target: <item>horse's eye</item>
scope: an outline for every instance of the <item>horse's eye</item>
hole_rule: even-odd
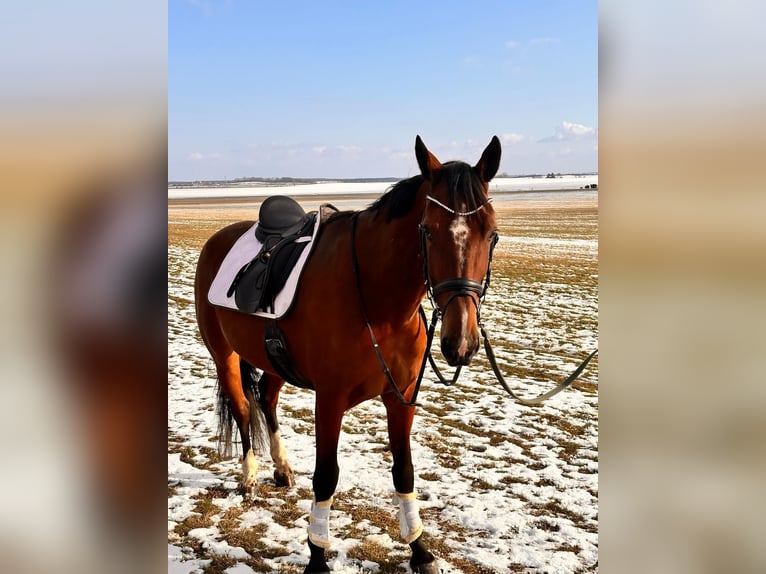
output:
[[[428,226],[420,224],[420,229],[422,233],[427,240],[431,241],[433,238],[432,234]]]

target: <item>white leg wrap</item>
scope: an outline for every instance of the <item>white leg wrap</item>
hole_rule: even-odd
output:
[[[309,519],[308,538],[313,544],[324,549],[330,548],[329,529],[329,516],[333,498],[332,497],[326,501],[319,502],[313,501],[311,512]]]
[[[397,492],[393,498],[393,502],[399,505],[399,510],[398,515],[400,523],[400,535],[408,545],[418,538],[423,532],[423,525],[419,515],[419,507],[415,493],[403,494]]]

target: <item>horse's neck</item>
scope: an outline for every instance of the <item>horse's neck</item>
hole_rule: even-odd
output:
[[[390,323],[405,322],[412,319],[425,295],[418,231],[418,227],[421,217],[419,213],[410,213],[389,222],[385,222],[385,215],[366,212],[360,216],[357,234],[357,247],[363,295],[369,318],[372,323]]]

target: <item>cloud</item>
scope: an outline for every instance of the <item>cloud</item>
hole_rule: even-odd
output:
[[[556,126],[554,135],[538,140],[541,143],[564,141],[571,141],[595,137],[598,129],[580,124],[567,121],[563,121],[560,126]]]
[[[527,48],[543,46],[553,44],[557,44],[561,42],[560,38],[554,37],[536,37],[524,42],[520,42],[516,40],[510,40],[506,41],[505,46],[508,49],[513,50],[519,48],[523,48],[525,52]]]
[[[199,152],[195,151],[188,154],[187,159],[193,161],[199,161],[207,159],[217,159],[221,158],[221,154],[217,152],[214,152],[206,154]]]
[[[311,150],[314,154],[335,157],[341,157],[351,155],[358,154],[364,151],[361,147],[354,145],[341,145],[330,146],[324,145],[318,145],[311,147]],[[295,149],[299,151],[300,145]]]
[[[502,143],[512,145],[520,143],[527,139],[525,135],[516,133],[504,133],[501,137]]]
[[[580,137],[581,136],[588,136],[595,135],[597,129],[589,127],[583,125],[565,121],[561,123],[564,132]]]
[[[413,155],[412,151],[408,149],[409,150],[395,151],[390,152],[386,155],[389,159],[397,161],[408,161],[412,159]]]

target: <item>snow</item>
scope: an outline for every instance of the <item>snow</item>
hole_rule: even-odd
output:
[[[282,185],[255,185],[223,187],[168,188],[168,199],[237,198],[260,197],[279,194],[294,196],[368,194],[383,194],[393,183],[392,182],[328,182]],[[598,183],[598,175],[564,175],[554,178],[535,177],[495,178],[490,184],[490,193],[514,191],[536,191],[570,189],[579,189],[585,186]]]
[[[598,571],[598,449],[597,358],[586,370],[579,382],[536,409],[514,403],[496,383],[482,351],[454,388],[439,387],[427,371],[411,436],[418,497],[426,532],[449,554],[437,553],[443,572],[486,571],[496,572],[529,571],[565,574]],[[224,571],[236,574],[257,571],[301,572],[308,561],[306,538],[314,458],[313,423],[313,393],[286,386],[282,393],[279,413],[283,439],[297,480],[293,489],[279,490],[273,486],[273,465],[267,455],[259,456],[258,487],[254,500],[243,498],[235,486],[241,468],[237,459],[219,461],[211,453],[215,446],[215,368],[196,331],[192,289],[197,250],[184,245],[169,245],[169,333],[168,572],[181,574],[199,572],[214,556],[226,556],[237,563]],[[570,282],[567,275],[576,267],[591,266],[596,275],[597,242],[595,236],[547,236],[543,233],[535,237],[503,235],[495,253],[496,262],[520,250],[541,257],[557,256],[568,262],[543,282],[495,270],[482,314],[507,381],[524,397],[539,394],[567,376],[597,344],[597,287],[594,281],[586,285]],[[353,408],[345,417],[339,448],[340,476],[330,523],[333,546],[328,563],[333,571],[344,573],[373,572],[394,566],[404,571],[410,552],[399,539],[393,494],[384,407],[377,399]],[[239,530],[261,529],[259,550],[251,553],[227,539],[221,528],[225,516],[233,516]],[[213,514],[209,522],[184,532],[182,526],[203,518],[197,504],[212,489]],[[385,564],[356,553],[361,542],[381,548],[389,555]],[[385,517],[355,520],[353,512],[363,510]]]

